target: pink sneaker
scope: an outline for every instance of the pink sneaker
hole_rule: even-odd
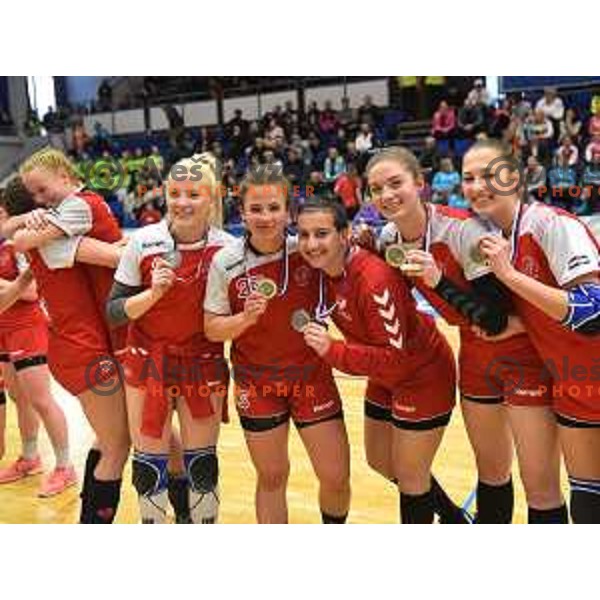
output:
[[[38,495],[40,497],[46,498],[60,494],[68,488],[76,484],[77,482],[77,478],[75,470],[73,466],[68,466],[66,467],[57,467],[42,481]]]
[[[14,482],[29,476],[37,475],[43,472],[41,458],[38,456],[33,459],[27,459],[20,457],[13,463],[7,467],[0,469],[0,484],[5,484]]]

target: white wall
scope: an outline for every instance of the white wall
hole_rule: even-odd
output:
[[[185,105],[184,106],[183,114],[186,127],[192,127],[213,125],[218,122],[217,107],[217,101],[207,101],[203,102],[190,103]]]
[[[295,110],[297,107],[297,94],[294,90],[288,92],[281,92],[266,94],[260,96],[260,107],[263,115],[268,112],[273,110],[278,104],[283,109],[287,101],[291,101]]]
[[[100,122],[109,132],[114,134],[143,133],[145,129],[143,109],[127,110],[113,113],[102,113],[86,116],[84,120],[85,127],[89,134],[93,135],[95,121]],[[387,81],[383,79],[351,84],[347,85],[347,93],[352,107],[357,107],[362,103],[364,96],[370,95],[377,106],[388,106],[389,100]],[[187,127],[209,126],[217,124],[217,102],[211,101],[189,103],[175,106],[183,117]],[[243,118],[250,120],[260,119],[258,97],[254,95],[238,98],[225,99],[223,105],[225,123],[232,119],[236,109],[242,110]],[[306,105],[315,100],[322,109],[328,99],[336,109],[341,108],[341,100],[344,94],[344,85],[334,85],[315,88],[308,88],[305,93]],[[291,101],[297,109],[297,95],[295,91],[289,91],[260,95],[260,107],[262,114],[272,110],[278,105],[284,107],[286,101]],[[168,130],[168,122],[162,108],[153,106],[150,110],[151,127],[155,131]]]

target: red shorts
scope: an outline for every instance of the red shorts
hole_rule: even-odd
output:
[[[486,404],[506,403],[511,406],[530,406],[534,407],[551,406],[551,378],[534,348],[526,340],[522,343],[517,342],[508,347],[502,343],[498,344],[490,342],[463,340],[459,356],[459,369],[460,389],[462,396],[469,400]]]
[[[553,403],[553,409],[558,419],[559,424],[572,427],[600,427],[600,382],[596,381],[586,382],[573,381],[557,383],[549,385]]]
[[[342,416],[342,405],[338,390],[330,367],[323,362],[294,367],[283,367],[272,370],[258,366],[238,366],[234,367],[235,399],[242,426],[247,431],[263,431],[271,429],[287,421],[291,417],[298,428],[300,428]]]
[[[50,335],[48,350],[48,365],[53,376],[60,385],[75,397],[90,389],[94,389],[99,395],[110,395],[121,386],[117,361],[113,357],[108,346],[93,349],[79,345],[56,335]]]
[[[398,428],[412,430],[430,430],[448,424],[456,401],[456,369],[453,355],[449,346],[445,342],[440,348],[440,352],[434,361],[420,368],[409,381],[403,382],[391,389],[369,379],[365,396],[366,408],[366,416],[377,420],[392,421]]]
[[[20,327],[15,329],[0,331],[0,356],[3,362],[18,363],[25,359],[41,357],[46,357],[48,353],[48,331],[46,318],[41,316],[26,327]]]
[[[193,357],[184,357],[153,355],[131,346],[123,355],[122,360],[125,381],[129,386],[146,389],[142,420],[142,433],[150,437],[161,438],[171,409],[175,400],[180,398],[184,399],[194,419],[205,419],[215,415],[211,395],[217,393],[227,398],[229,378],[229,369],[223,356],[213,360],[197,360]],[[223,411],[223,420],[227,421],[226,402]]]

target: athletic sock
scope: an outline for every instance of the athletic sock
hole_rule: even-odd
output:
[[[403,524],[429,524],[433,523],[434,516],[433,499],[433,495],[431,489],[427,492],[419,495],[412,495],[401,492],[400,496],[400,509],[401,519]]]
[[[512,523],[514,504],[514,494],[512,478],[506,484],[498,485],[492,485],[479,481],[477,487],[477,513],[475,522],[479,524],[508,524]]]
[[[339,516],[332,515],[321,511],[322,521],[323,524],[345,524],[347,520],[348,514],[346,513],[345,515]]]
[[[528,506],[528,524],[569,524],[569,518],[567,508],[565,504],[564,504],[559,507],[550,509],[536,509]]]

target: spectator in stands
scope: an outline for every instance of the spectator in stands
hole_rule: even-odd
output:
[[[285,141],[285,133],[282,127],[278,124],[277,119],[273,117],[269,122],[265,132],[265,137],[268,143],[274,146],[280,144]]]
[[[571,194],[570,190],[574,191],[579,189],[577,185],[577,174],[574,167],[569,166],[567,156],[560,156],[556,162],[556,166],[549,171],[548,176],[550,199],[551,204],[572,212],[573,212],[573,204],[579,194]]]
[[[148,202],[143,205],[138,218],[139,225],[142,227],[152,224],[160,222],[162,219],[162,214],[155,206],[153,202]]]
[[[566,136],[570,137],[573,142],[578,146],[582,130],[582,124],[577,116],[577,112],[574,108],[570,108],[565,111],[565,118],[560,123],[560,139],[562,139]]]
[[[432,129],[431,131],[433,136],[436,140],[448,140],[452,138],[456,128],[456,116],[453,108],[449,107],[446,101],[441,101],[438,109],[433,116]]]
[[[600,136],[600,103],[599,101],[595,107],[595,112],[593,112],[588,124],[588,133],[591,138],[595,136]]]
[[[319,138],[315,132],[311,132],[308,137],[308,146],[305,158],[305,162],[310,172],[318,171],[316,172],[322,172],[325,158],[324,151]]]
[[[319,110],[316,101],[311,101],[306,116],[306,123],[309,129],[314,131],[318,130],[319,126],[320,111]]]
[[[49,140],[51,146],[64,152],[66,151],[66,146],[64,136],[65,129],[64,122],[58,112],[54,111],[53,107],[48,107],[48,111],[43,119],[44,126],[48,134]]]
[[[485,109],[490,105],[491,101],[490,95],[488,91],[484,85],[483,79],[479,78],[474,81],[474,87],[470,91],[467,98],[473,105],[483,107],[481,108]]]
[[[363,122],[360,127],[360,130],[355,140],[355,145],[356,149],[359,154],[363,154],[369,152],[374,146],[374,137],[369,124],[365,122]]]
[[[348,140],[347,134],[344,128],[338,127],[334,141],[333,141],[338,149],[339,152],[343,155],[345,152]]]
[[[282,115],[282,120],[281,124],[285,132],[286,138],[290,139],[293,133],[294,129],[298,127],[298,112],[294,109],[292,101],[285,101],[285,109]]]
[[[326,101],[324,108],[319,117],[319,130],[323,136],[332,136],[336,131],[339,124],[336,112],[332,107],[331,101]]]
[[[584,188],[583,195],[587,202],[592,213],[597,213],[600,209],[600,150],[592,153],[591,159],[585,167],[582,178],[582,183]]]
[[[163,157],[160,152],[158,145],[152,145],[150,154],[149,158],[152,164],[153,168],[161,181],[165,174],[165,162]]]
[[[106,78],[101,83],[98,89],[98,108],[102,111],[112,111],[113,92],[112,88],[110,84]]]
[[[346,171],[346,164],[343,157],[339,155],[338,151],[336,147],[330,147],[328,151],[328,155],[324,162],[324,181],[329,184],[333,184],[338,177],[340,175]]]
[[[234,125],[231,134],[229,138],[229,156],[237,162],[243,154],[244,149],[246,145],[246,141],[242,133],[241,127],[238,125]]]
[[[512,116],[512,100],[508,98],[501,101],[498,107],[493,112],[490,127],[490,135],[495,138],[504,139],[506,135],[506,131],[510,128]]]
[[[234,116],[227,124],[227,128],[228,132],[232,132],[235,126],[239,127],[244,137],[248,134],[249,125],[247,121],[243,117],[243,111],[240,109],[235,109],[234,112]]]
[[[257,164],[264,164],[264,153],[266,149],[265,143],[263,137],[256,137],[253,144],[246,149],[247,156],[249,162]]]
[[[484,115],[482,106],[475,100],[474,96],[471,95],[465,100],[464,105],[459,111],[458,120],[458,127],[461,137],[468,139],[474,139],[477,133],[481,131],[484,125]]]
[[[539,201],[543,201],[547,192],[547,184],[546,169],[540,164],[535,156],[530,156],[527,161],[527,166],[525,174],[526,178],[527,194]]]
[[[360,209],[362,202],[362,184],[355,164],[349,164],[346,172],[340,174],[336,180],[333,188],[334,194],[338,197],[345,207],[349,220],[353,220]]]
[[[428,183],[431,183],[433,173],[438,171],[440,167],[440,155],[437,147],[435,138],[431,136],[425,137],[424,147],[421,153],[419,162],[425,178]]]
[[[577,147],[573,144],[572,140],[568,135],[561,139],[561,144],[556,151],[556,158],[557,162],[561,162],[561,159],[566,159],[563,161],[569,166],[576,166],[579,160],[579,151]]]
[[[356,111],[350,107],[350,101],[348,97],[344,96],[341,101],[342,107],[338,114],[338,121],[341,127],[343,127],[346,131],[350,132],[356,121]]]
[[[359,160],[359,154],[356,148],[355,140],[350,140],[346,142],[344,157],[347,165],[352,164],[357,165]]]
[[[512,116],[524,121],[529,117],[532,112],[532,105],[527,98],[526,93],[522,93],[517,95],[516,99],[513,103],[512,108]]]
[[[369,125],[372,129],[378,124],[379,120],[379,111],[378,107],[373,104],[372,99],[370,95],[366,95],[363,100],[362,105],[358,109],[358,119],[360,123],[365,123]]]
[[[561,98],[559,97],[555,88],[544,88],[544,96],[536,103],[536,111],[540,110],[552,122],[554,139],[557,140],[560,132],[560,123],[564,117],[564,104]]]
[[[300,186],[304,185],[305,177],[305,166],[301,156],[297,148],[293,146],[290,146],[287,151],[287,156],[284,168],[284,174],[292,186],[299,185]]]
[[[435,203],[447,204],[451,195],[456,194],[460,187],[461,181],[460,175],[455,169],[451,158],[446,157],[441,159],[440,164],[440,171],[436,173],[433,178],[432,185],[433,195],[431,200]]]
[[[594,161],[593,160],[594,155],[600,153],[600,135],[595,135],[591,140],[587,146],[585,152],[585,159],[586,163],[590,163]]]
[[[529,118],[525,128],[526,135],[531,154],[537,157],[540,162],[545,165],[549,164],[551,155],[550,150],[554,133],[554,129],[551,120],[547,118],[543,110],[537,108],[533,115]]]

